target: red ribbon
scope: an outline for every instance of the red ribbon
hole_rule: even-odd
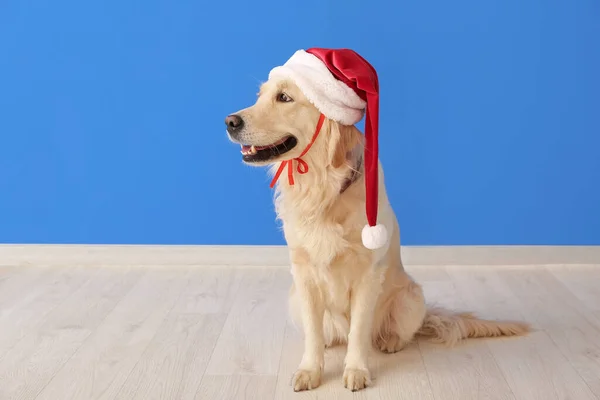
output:
[[[290,160],[286,160],[282,161],[272,181],[271,180],[270,188],[273,188],[278,180],[283,171],[287,167],[287,172],[289,185],[294,186],[293,167],[293,162],[297,160],[297,172],[300,174],[304,174],[308,172],[309,168],[308,164],[304,160],[300,159],[307,153],[318,136],[325,120],[325,115],[321,114],[314,133],[312,139],[308,145],[300,155],[299,157]]]

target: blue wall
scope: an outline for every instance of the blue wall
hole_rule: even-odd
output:
[[[266,173],[241,164],[238,148],[227,141],[222,118],[230,112],[250,104],[270,68],[285,61],[296,49],[311,47],[353,47],[378,67],[382,88],[381,143],[389,194],[401,221],[404,244],[600,244],[600,3],[596,0],[457,0],[407,1],[371,0],[372,10],[359,0],[167,1],[8,0],[0,2],[0,242],[212,244],[281,244],[283,240],[274,220]]]

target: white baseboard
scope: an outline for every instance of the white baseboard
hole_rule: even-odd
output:
[[[221,246],[113,245],[0,245],[0,265],[219,265],[242,266],[285,266],[290,265],[286,246]],[[404,246],[402,250],[404,265],[532,265],[565,264],[600,264],[600,246]]]

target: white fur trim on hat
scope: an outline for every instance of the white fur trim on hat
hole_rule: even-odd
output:
[[[365,225],[362,231],[361,236],[363,245],[368,249],[373,250],[378,249],[384,246],[387,242],[388,237],[387,230],[384,225],[378,224],[374,226]]]
[[[269,72],[269,79],[276,78],[291,79],[299,88],[311,103],[323,114],[328,118],[345,125],[354,125],[362,119],[366,104],[352,89],[343,82],[334,77],[327,67],[318,57],[299,49],[283,66],[275,67]]]

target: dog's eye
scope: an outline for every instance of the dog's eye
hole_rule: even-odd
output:
[[[289,102],[294,101],[288,95],[282,92],[276,96],[276,98],[278,102]]]

